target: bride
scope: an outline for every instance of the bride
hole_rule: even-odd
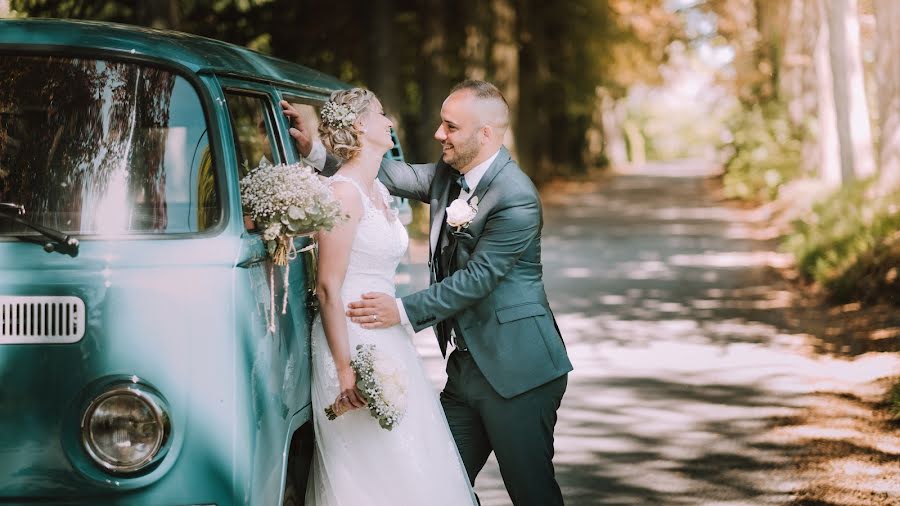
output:
[[[321,309],[312,329],[312,401],[316,445],[305,503],[315,505],[383,505],[420,504],[457,506],[477,503],[441,407],[407,331],[401,326],[369,330],[351,322],[345,315],[346,303],[360,299],[363,293],[376,291],[394,294],[394,272],[409,243],[407,233],[390,204],[389,192],[376,178],[383,155],[392,147],[391,122],[384,114],[382,105],[371,91],[356,88],[334,92],[322,111],[319,134],[325,147],[344,164],[330,180],[330,187],[349,219],[328,232],[319,234],[318,296]],[[357,345],[374,343],[379,351],[388,355],[407,376],[406,414],[392,431],[384,430],[368,411],[356,385],[356,374],[349,364]],[[329,407],[342,415],[330,421],[324,411]]]

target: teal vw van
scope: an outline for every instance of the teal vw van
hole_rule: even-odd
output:
[[[243,220],[238,180],[258,164],[299,161],[278,102],[288,99],[315,122],[317,107],[345,84],[321,73],[228,44],[185,34],[98,23],[51,20],[0,20],[0,504],[133,505],[252,505],[301,504],[312,450],[309,349],[315,265],[310,249],[291,261],[287,286],[277,269],[273,277],[260,234]],[[281,304],[283,291],[289,290],[285,312]],[[300,250],[309,243],[307,238],[295,240]],[[275,332],[267,330],[274,314]]]

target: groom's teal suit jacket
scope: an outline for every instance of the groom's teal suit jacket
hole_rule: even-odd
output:
[[[500,152],[470,196],[478,198],[478,213],[468,227],[455,234],[456,246],[449,250],[455,270],[438,284],[433,268],[430,287],[401,299],[413,328],[417,331],[452,318],[476,364],[496,392],[507,399],[558,378],[573,369],[548,302],[542,278],[541,249],[542,212],[539,194],[530,179],[521,170],[504,147]],[[431,228],[445,226],[445,214],[453,169],[443,163],[413,165],[385,159],[379,177],[393,194],[430,204]],[[437,326],[438,339],[444,354],[448,343],[447,327]]]

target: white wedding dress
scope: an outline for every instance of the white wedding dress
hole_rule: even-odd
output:
[[[366,408],[351,411],[329,421],[323,410],[333,403],[339,393],[337,373],[320,319],[316,317],[312,331],[312,404],[316,444],[309,484],[306,491],[306,504],[318,506],[401,506],[405,505],[456,506],[477,504],[436,393],[428,379],[409,333],[400,325],[384,329],[367,330],[347,319],[350,349],[353,354],[357,344],[372,343],[383,353],[388,354],[407,374],[407,399],[405,416],[391,432],[382,428]],[[363,292],[395,293],[394,273],[408,246],[408,234],[393,212],[392,218],[376,208],[355,181],[336,174],[330,181],[344,181],[354,185],[359,191],[365,210],[354,239],[342,292],[343,305],[360,299]],[[391,199],[384,185],[376,182],[387,207]]]

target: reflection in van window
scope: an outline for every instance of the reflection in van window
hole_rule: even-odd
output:
[[[235,146],[239,168],[240,178],[256,167],[275,164],[277,161],[272,149],[273,143],[273,137],[271,133],[271,117],[268,113],[267,99],[257,96],[246,95],[235,93],[227,93],[227,102],[235,138]]]
[[[24,206],[29,220],[77,235],[106,235],[201,232],[219,223],[222,212],[205,118],[197,92],[186,80],[166,70],[129,63],[48,56],[4,56],[0,61],[0,202],[13,202]],[[30,230],[6,220],[0,220],[0,235],[29,234]]]

